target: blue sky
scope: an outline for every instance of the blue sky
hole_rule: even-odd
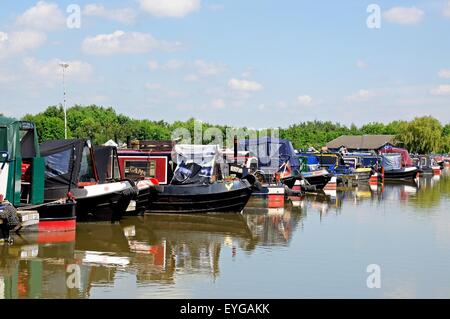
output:
[[[47,106],[62,103],[62,76],[58,61],[67,61],[70,65],[67,74],[68,104],[95,104],[114,107],[117,111],[133,117],[167,121],[184,120],[193,117],[215,123],[259,128],[290,125],[297,122],[316,119],[361,124],[373,121],[387,122],[398,119],[409,119],[423,115],[433,115],[445,123],[450,121],[450,0],[404,1],[330,1],[216,0],[141,0],[119,1],[72,1],[1,1],[0,9],[0,112],[19,117],[28,112],[40,112]],[[80,28],[69,28],[67,8],[71,3],[81,8]],[[366,7],[375,3],[380,9],[380,28],[367,28],[369,14]]]

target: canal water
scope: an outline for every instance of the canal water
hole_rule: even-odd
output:
[[[79,224],[75,232],[47,234],[26,234],[14,237],[13,245],[0,244],[0,298],[443,298],[450,298],[450,174],[445,172],[441,177],[421,178],[418,184],[388,184],[381,188],[365,186],[338,191],[334,194],[311,195],[289,199],[283,208],[269,208],[265,200],[251,199],[243,214],[185,215],[148,215],[141,217],[127,217],[118,224]]]

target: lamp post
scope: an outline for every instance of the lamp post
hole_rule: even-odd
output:
[[[67,115],[66,102],[66,98],[65,79],[65,71],[69,66],[69,64],[64,62],[63,62],[59,64],[62,68],[63,74],[63,87],[64,105],[64,125],[65,139],[67,139]]]

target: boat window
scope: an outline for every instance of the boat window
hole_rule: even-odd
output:
[[[70,149],[57,153],[45,157],[45,175],[49,178],[58,176],[63,175],[69,173],[70,164],[71,160],[71,154],[72,150]]]
[[[149,178],[156,178],[156,161],[152,160],[146,161],[133,160],[135,161],[125,161],[125,177],[134,180],[134,179]]]
[[[111,157],[111,159],[113,167],[113,173],[112,178],[114,179],[121,178],[121,174],[120,173],[118,157],[114,155],[114,152],[112,152]]]
[[[24,158],[31,158],[36,156],[35,143],[34,136],[35,138],[34,131],[35,130],[21,130],[20,133],[21,150],[23,159]]]
[[[79,182],[95,182],[96,180],[94,174],[93,165],[90,150],[86,145],[83,150],[81,163],[79,175]]]
[[[337,157],[333,156],[317,156],[319,160],[322,165],[336,165],[337,163]]]
[[[0,130],[0,151],[4,151],[4,152],[8,151],[7,146],[7,129],[5,127],[1,127]]]

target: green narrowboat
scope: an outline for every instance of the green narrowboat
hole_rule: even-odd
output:
[[[5,199],[20,211],[33,210],[39,212],[39,218],[38,231],[62,231],[75,229],[76,225],[76,217],[75,206],[72,200],[63,197],[59,200],[51,203],[44,203],[45,169],[45,159],[41,157],[36,128],[34,123],[26,121],[20,121],[10,118],[0,116],[0,197]]]

